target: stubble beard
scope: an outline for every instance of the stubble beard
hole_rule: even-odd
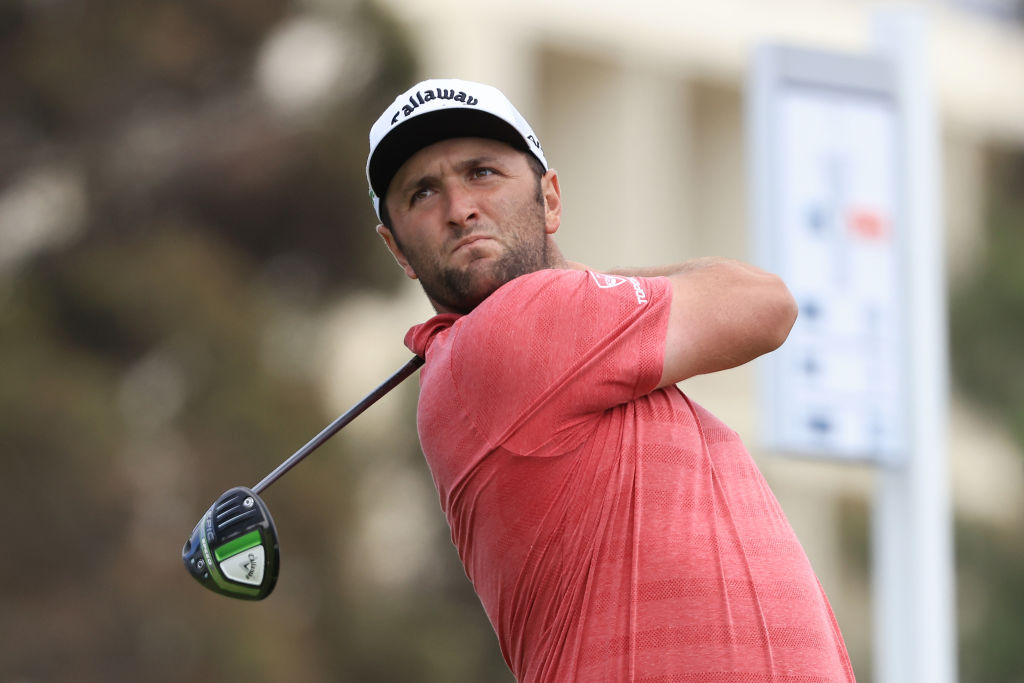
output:
[[[539,181],[537,195],[514,225],[507,231],[508,247],[498,258],[479,265],[472,262],[460,268],[446,267],[441,255],[435,254],[413,259],[412,255],[406,252],[424,291],[436,308],[466,314],[471,311],[502,285],[520,276],[554,266],[546,234],[543,198]],[[452,237],[454,241],[472,232],[471,228]]]
[[[468,313],[502,285],[520,276],[550,267],[547,241],[542,228],[537,240],[518,239],[497,259],[487,264],[482,271],[471,263],[463,268],[440,268],[438,287],[433,282],[421,281],[421,285],[429,297],[451,310],[464,314]]]

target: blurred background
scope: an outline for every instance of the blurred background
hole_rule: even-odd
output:
[[[785,42],[834,50],[866,50],[873,3],[850,0],[743,0],[615,3],[568,0],[501,2],[382,0],[5,0],[0,8],[0,512],[8,544],[0,565],[0,683],[64,681],[511,681],[492,631],[460,567],[415,437],[415,379],[397,389],[265,494],[282,539],[282,573],[275,593],[261,604],[228,600],[199,588],[180,566],[180,547],[209,504],[229,486],[252,485],[406,360],[403,332],[432,313],[415,284],[405,281],[376,236],[364,178],[368,128],[396,94],[424,76],[453,76],[490,82],[505,91],[532,123],[560,177],[566,208],[559,241],[568,256],[599,268],[657,263],[710,254],[750,259],[744,107],[751,50],[763,42]],[[915,4],[929,18],[933,86],[940,124],[953,391],[948,429],[951,483],[956,515],[956,578],[960,681],[975,683],[1024,681],[1024,253],[1024,4],[1018,0],[937,0]],[[744,435],[806,547],[844,631],[859,681],[871,681],[870,515],[875,475],[870,467],[781,458],[758,450],[754,370],[742,368],[685,383],[684,390]]]

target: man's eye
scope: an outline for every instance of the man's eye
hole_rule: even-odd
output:
[[[424,199],[431,194],[431,190],[428,188],[422,188],[417,190],[410,195],[410,204],[413,204],[420,200]]]
[[[474,178],[477,178],[489,176],[495,174],[494,169],[485,167],[474,168],[470,175]]]

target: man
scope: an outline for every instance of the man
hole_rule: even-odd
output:
[[[458,80],[428,80],[400,95],[371,128],[367,174],[382,239],[408,277],[418,279],[438,315],[409,331],[405,343],[424,359],[417,421],[421,444],[462,561],[496,632],[503,656],[519,682],[684,681],[743,683],[827,683],[853,681],[853,672],[831,609],[792,529],[737,434],[683,394],[674,384],[692,376],[736,367],[781,345],[795,320],[797,307],[779,278],[744,263],[705,258],[643,271],[599,273],[565,260],[554,239],[562,218],[559,184],[531,127],[500,92],[488,86]]]

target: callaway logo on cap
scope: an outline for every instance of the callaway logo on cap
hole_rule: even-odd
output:
[[[381,215],[380,203],[394,175],[405,161],[422,148],[443,140],[459,137],[482,137],[498,140],[534,155],[547,170],[548,166],[539,140],[528,123],[505,96],[496,88],[483,84],[455,79],[430,79],[419,83],[397,97],[372,126],[369,137],[370,147],[366,170],[371,199],[379,220]]]

